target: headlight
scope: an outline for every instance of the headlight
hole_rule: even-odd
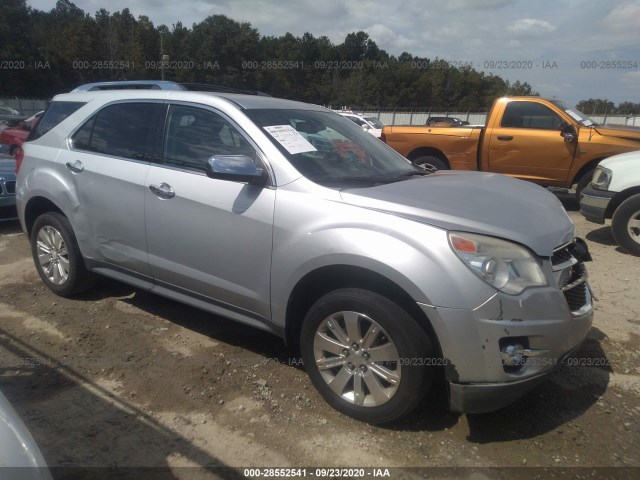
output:
[[[481,278],[494,287],[508,294],[518,294],[528,287],[538,287],[547,285],[546,279],[541,269],[539,261],[525,248],[515,243],[483,235],[458,232],[449,232],[449,241],[453,250],[466,265]]]
[[[602,166],[598,166],[595,171],[591,182],[593,187],[600,190],[608,190],[612,177],[612,171]]]

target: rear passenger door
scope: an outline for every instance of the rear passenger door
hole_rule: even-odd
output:
[[[144,222],[144,203],[145,181],[153,155],[154,139],[161,111],[165,106],[160,102],[143,102],[138,101],[111,104],[104,107],[90,118],[71,135],[69,151],[63,151],[61,159],[64,174],[79,203],[72,215],[72,223],[83,254],[87,258],[123,269],[128,273],[134,273],[150,277]]]
[[[272,188],[210,178],[205,175],[205,164],[210,157],[217,155],[246,155],[252,157],[260,168],[264,168],[260,153],[239,127],[221,113],[208,108],[186,104],[171,104],[166,118],[162,164],[151,165],[146,184],[146,224],[150,267],[158,288],[165,288],[164,294],[172,296],[168,291],[201,299],[222,309],[262,319],[270,319],[270,279],[273,219],[275,192]]]

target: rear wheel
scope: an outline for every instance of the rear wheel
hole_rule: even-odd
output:
[[[412,316],[394,302],[374,292],[358,289],[340,289],[326,294],[311,307],[303,323],[300,342],[305,367],[315,387],[328,403],[339,411],[360,420],[375,424],[391,422],[410,412],[424,396],[433,376],[431,370],[423,365],[437,363],[424,360],[433,356],[432,342]]]
[[[418,158],[413,161],[414,164],[422,166],[428,169],[437,170],[449,170],[449,167],[446,162],[442,159],[436,156],[430,155],[426,155]]]
[[[71,226],[67,218],[57,213],[51,212],[39,216],[34,223],[31,234],[31,248],[36,268],[43,282],[56,294],[64,297],[71,296],[86,290],[94,284],[95,275],[89,272],[86,268]]]
[[[621,247],[630,253],[640,256],[640,194],[636,194],[626,200],[618,206],[613,216],[611,225],[614,238]]]

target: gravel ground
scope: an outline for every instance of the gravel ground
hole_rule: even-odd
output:
[[[612,478],[638,478],[640,462],[640,274],[640,258],[628,255],[615,246],[609,228],[588,223],[579,215],[575,202],[567,195],[562,199],[581,236],[587,239],[595,262],[589,265],[592,286],[597,299],[594,326],[587,340],[570,361],[522,400],[498,412],[481,415],[459,415],[447,411],[443,397],[434,391],[411,416],[391,426],[375,427],[355,421],[332,410],[315,392],[301,365],[280,339],[104,278],[92,292],[72,300],[57,297],[44,287],[34,269],[26,239],[15,222],[0,223],[0,388],[23,417],[57,478],[98,478],[98,472],[111,472],[110,478],[136,477],[128,467],[163,467],[149,478],[168,472],[168,478],[192,478],[243,477],[243,467],[448,467],[432,471],[442,478],[519,478],[523,473],[538,478],[592,478],[606,474]],[[185,467],[236,467],[205,472]],[[490,470],[486,468],[523,466],[532,468]],[[390,470],[413,475],[421,471]],[[595,467],[634,467],[616,469]]]

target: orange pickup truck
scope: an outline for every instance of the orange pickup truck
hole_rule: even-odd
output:
[[[640,128],[614,125],[597,125],[585,115],[562,101],[537,97],[503,97],[495,101],[487,116],[486,126],[441,127],[437,126],[385,126],[380,139],[414,163],[440,169],[477,170],[500,173],[527,180],[543,185],[570,188],[575,184],[578,198],[582,189],[588,185],[597,164],[605,158],[617,154],[640,149]]]

